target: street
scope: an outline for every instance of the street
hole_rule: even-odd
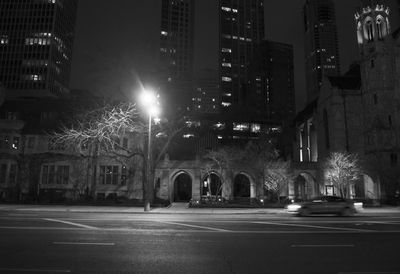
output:
[[[0,273],[339,273],[343,274],[358,273],[400,273],[399,247],[400,243],[400,213],[380,214],[370,214],[364,213],[351,217],[321,216],[297,217],[286,214],[187,214],[76,212],[26,211],[4,210],[0,210]]]

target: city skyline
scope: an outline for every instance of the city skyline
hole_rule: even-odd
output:
[[[159,36],[161,8],[161,1],[157,0],[138,2],[120,0],[119,5],[109,7],[106,1],[97,1],[95,10],[90,0],[81,1],[79,5],[77,27],[75,41],[71,87],[79,89],[88,89],[93,92],[98,91],[102,94],[107,94],[107,90],[130,92],[136,88],[136,78],[140,71],[152,72],[157,65],[159,53]],[[301,0],[294,1],[265,1],[265,25],[266,39],[291,44],[294,48],[295,88],[297,112],[305,105],[304,41],[302,9],[305,1]],[[218,68],[218,31],[216,26],[218,11],[213,0],[196,2],[196,8],[208,16],[196,16],[195,21],[195,67],[198,71]],[[360,0],[342,1],[335,0],[339,38],[339,47],[343,72],[348,69],[350,64],[357,59],[358,53],[354,13],[359,5]],[[398,24],[397,11],[395,7],[395,0],[391,0],[392,4],[391,22],[394,30]]]

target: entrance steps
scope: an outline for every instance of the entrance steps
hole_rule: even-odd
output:
[[[188,209],[189,207],[189,203],[187,202],[174,202],[167,208],[174,210],[181,210]]]

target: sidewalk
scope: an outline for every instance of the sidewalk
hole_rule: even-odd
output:
[[[75,212],[98,213],[129,213],[140,214],[138,213],[147,214],[281,214],[286,212],[286,210],[281,208],[190,208],[181,205],[177,206],[171,206],[163,208],[152,208],[150,212],[144,212],[143,207],[96,206],[50,205],[14,205],[0,204],[0,211],[33,212]],[[400,213],[400,207],[368,207],[363,209],[361,213],[370,214],[377,214]]]

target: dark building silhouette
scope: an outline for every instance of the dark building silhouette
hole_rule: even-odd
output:
[[[162,0],[161,21],[160,44],[160,86],[163,91],[164,105],[168,108],[167,111],[171,115],[177,112],[187,111],[190,107],[192,92],[193,54],[194,18],[194,0]]]
[[[70,75],[72,52],[77,6],[77,0],[0,0],[0,80],[6,88],[6,97],[59,97],[67,94]]]
[[[262,42],[261,51],[262,49],[262,70],[264,74],[264,81],[266,94],[267,114],[268,119],[281,122],[287,126],[293,121],[295,114],[295,100],[294,77],[293,52],[293,46],[291,45],[267,40]]]
[[[307,0],[304,6],[304,11],[305,51],[306,74],[307,96],[307,101],[308,103],[314,100],[318,95],[322,84],[323,76],[338,76],[340,73],[340,66],[337,29],[336,22],[335,7],[332,0]]]

